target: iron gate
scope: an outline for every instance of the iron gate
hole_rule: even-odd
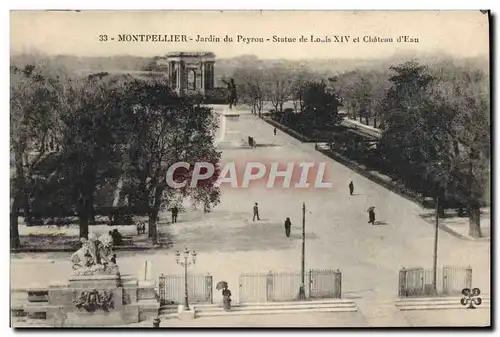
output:
[[[341,298],[341,273],[339,270],[335,271],[331,270],[310,270],[308,274],[309,274],[309,298]]]
[[[434,276],[433,269],[415,268],[411,268],[407,269],[403,268],[399,271],[399,286],[398,295],[401,297],[424,296],[443,295],[459,295],[464,288],[471,288],[472,282],[472,269],[468,267],[444,266],[436,271],[436,291],[434,291],[433,278]]]
[[[239,299],[240,303],[251,302],[269,302],[290,301],[299,299],[299,291],[301,284],[301,273],[297,272],[288,273],[284,272],[276,273],[270,272],[268,273],[249,273],[241,274],[239,280]],[[341,298],[341,272],[338,270],[311,270],[305,274],[305,285],[306,297],[311,298]]]
[[[177,304],[184,303],[185,295],[185,280],[184,275],[162,275],[159,278],[159,295],[161,304]],[[192,274],[188,273],[187,277],[188,293],[188,297],[189,303],[213,303],[213,280],[211,275],[197,274]]]
[[[451,266],[444,266],[443,269],[442,283],[443,287],[442,292],[446,295],[456,295],[461,294],[464,288],[472,289],[472,270],[469,266],[468,268]]]

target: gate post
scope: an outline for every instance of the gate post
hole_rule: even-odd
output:
[[[213,304],[213,279],[209,272],[205,277],[205,293],[210,304]]]
[[[272,301],[274,296],[273,297],[274,291],[274,277],[272,273],[272,271],[270,271],[266,276],[266,301]]]
[[[407,297],[408,294],[407,289],[407,271],[403,266],[402,268],[399,272],[399,283],[398,296],[401,297]]]
[[[335,295],[334,293],[335,298],[341,298],[341,287],[342,289],[341,283],[342,283],[341,279],[342,279],[340,270],[338,269],[334,272],[335,278]]]
[[[313,272],[310,268],[308,275],[308,289],[307,298],[312,298],[311,292],[313,280],[312,279],[312,274]]]
[[[466,281],[465,279],[466,288],[472,289],[472,269],[469,265],[466,269]]]
[[[452,282],[454,277],[452,277],[456,275],[456,273],[452,273],[451,278],[451,280],[448,280],[449,275],[450,273],[449,272],[450,268],[446,266],[445,265],[442,269],[442,283],[443,283],[442,287],[442,291],[445,295],[449,293],[449,289],[450,281]]]
[[[158,289],[160,305],[165,303],[165,277],[163,272],[159,278]]]

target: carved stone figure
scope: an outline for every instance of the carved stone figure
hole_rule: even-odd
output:
[[[73,269],[84,268],[86,268],[92,266],[93,262],[88,247],[88,242],[85,238],[81,238],[80,242],[81,240],[82,247],[79,249],[74,253],[72,255],[70,259],[73,264]]]
[[[94,264],[102,264],[101,261],[99,249],[100,242],[98,241],[96,236],[93,232],[88,235],[88,248],[94,262]]]
[[[114,303],[112,297],[112,293],[110,292],[102,291],[100,294],[95,288],[94,290],[82,292],[77,300],[74,301],[75,306],[80,309],[82,308],[89,312],[94,312],[98,310],[102,310],[107,312],[114,307]]]

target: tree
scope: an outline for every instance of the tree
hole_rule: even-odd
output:
[[[444,110],[437,114],[436,107],[430,99],[430,84],[433,79],[427,72],[427,68],[415,62],[408,62],[391,68],[396,74],[390,78],[392,85],[386,96],[384,109],[386,113],[385,120],[387,124],[381,140],[381,145],[391,164],[398,172],[406,186],[415,188],[424,193],[432,193],[434,197],[438,193],[445,193],[445,188],[432,188],[428,183],[432,181],[427,173],[434,170],[431,166],[448,161],[440,156],[446,152],[448,142],[446,130],[449,119]],[[442,178],[441,183],[449,180]]]
[[[489,182],[490,138],[488,82],[484,73],[477,69],[461,68],[448,64],[443,67],[434,69],[434,77],[428,69],[415,63],[406,64],[391,68],[397,73],[391,79],[393,85],[386,97],[387,127],[382,138],[382,143],[391,162],[397,164],[399,173],[404,179],[406,185],[418,188],[424,193],[429,193],[435,197],[439,196],[444,205],[440,213],[451,204],[466,204],[469,210],[470,224],[470,236],[480,236],[480,207],[484,202],[484,194]],[[420,181],[420,186],[415,186],[415,181]]]
[[[304,93],[308,87],[309,83],[315,80],[314,76],[308,69],[304,67],[299,67],[295,72],[291,74],[292,76],[292,90],[291,99],[293,103],[295,112],[300,114],[304,108],[304,100],[303,102]]]
[[[338,123],[338,108],[340,104],[340,101],[332,90],[328,90],[325,81],[320,81],[316,82],[309,82],[303,94],[304,109],[304,113],[307,119],[312,120],[312,126],[315,127],[329,125]]]
[[[261,115],[266,97],[264,88],[265,74],[264,70],[257,64],[237,68],[234,73],[233,77],[238,85],[243,102],[249,104],[252,108],[252,112],[260,117]]]
[[[469,235],[477,237],[481,237],[480,220],[480,206],[484,203],[486,190],[489,185],[490,135],[489,86],[487,75],[481,70],[471,67],[459,67],[449,64],[437,68],[439,80],[435,81],[433,93],[433,98],[442,108],[450,111],[451,124],[446,131],[451,139],[448,153],[455,163],[453,171],[454,179],[452,186],[455,192],[456,198],[467,205],[469,216]]]
[[[365,124],[368,124],[368,118],[373,118],[373,126],[377,128],[377,117],[383,117],[383,103],[387,92],[390,87],[389,76],[388,72],[383,70],[368,70],[358,69],[360,70],[345,72],[337,77],[337,84],[339,88],[339,93],[343,100],[344,104],[348,111],[348,115],[356,120],[356,116],[365,117]]]
[[[292,98],[294,87],[294,83],[293,79],[294,75],[294,70],[290,67],[281,63],[279,63],[266,70],[266,75],[264,85],[264,90],[268,93],[268,97],[275,111],[282,113],[284,103]]]
[[[80,237],[87,237],[89,232],[89,224],[95,223],[94,201],[96,190],[107,181],[120,176],[123,153],[126,147],[125,126],[127,122],[120,110],[122,103],[119,94],[123,87],[123,82],[105,73],[97,73],[79,81],[72,81],[66,90],[68,105],[62,116],[63,129],[61,144],[61,150],[58,156],[59,165],[58,174],[59,179],[63,179],[72,189],[67,197],[71,202],[73,208],[79,219]]]
[[[207,161],[217,165],[220,159],[220,154],[213,145],[217,121],[211,109],[193,103],[186,98],[178,97],[169,90],[165,83],[153,81],[131,81],[127,86],[122,97],[122,111],[129,121],[130,142],[127,173],[131,180],[136,185],[137,195],[136,200],[142,207],[147,209],[149,220],[149,237],[154,243],[157,239],[157,222],[160,210],[169,206],[172,199],[179,194],[183,197],[193,196],[196,201],[204,201],[206,208],[218,203],[218,189],[213,186],[208,187],[199,185],[192,188],[188,186],[195,162]],[[167,179],[168,170],[173,164],[179,162],[185,162],[190,164],[190,168],[186,170],[176,170],[173,178],[177,183],[187,179],[188,184],[182,188],[177,189],[169,185]]]
[[[50,70],[43,66],[39,67],[33,64],[28,64],[20,67],[13,65],[10,70],[11,79],[10,94],[11,109],[10,113],[11,135],[11,158],[13,162],[11,166],[11,196],[12,194],[10,219],[11,235],[11,247],[16,248],[20,246],[18,227],[18,217],[19,209],[23,206],[25,221],[29,222],[28,188],[32,172],[55,147],[57,132],[59,107],[61,102],[55,89],[55,84],[57,80],[49,75]]]

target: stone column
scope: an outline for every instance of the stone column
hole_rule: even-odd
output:
[[[185,61],[182,60],[178,63],[180,63],[180,86],[179,91],[180,95],[182,95],[186,92],[187,86],[187,70],[185,65]]]
[[[204,62],[204,88],[205,90],[209,90],[213,88],[210,85],[210,72],[211,64],[210,62],[206,62],[205,64]]]
[[[177,73],[178,69],[177,65],[175,61],[171,61],[171,83],[172,89],[177,89],[177,83],[178,75]]]
[[[176,71],[177,72],[176,79],[176,90],[179,95],[181,92],[181,69],[180,62],[177,62]]]
[[[214,62],[210,62],[209,69],[209,88],[212,89],[214,88]]]
[[[200,64],[201,72],[200,71],[201,75],[200,83],[201,81],[200,90],[203,95],[207,94],[206,93],[205,82],[205,63],[202,61]]]

